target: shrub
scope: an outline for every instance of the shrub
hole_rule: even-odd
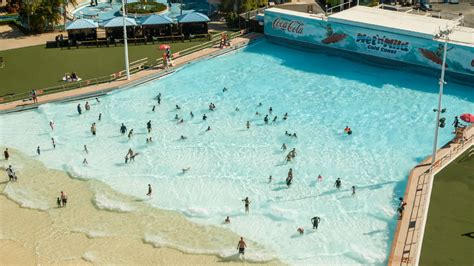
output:
[[[129,13],[144,14],[155,13],[160,12],[166,10],[166,5],[161,3],[155,2],[148,2],[144,4],[139,2],[134,2],[136,3],[128,3],[127,6],[127,12]]]

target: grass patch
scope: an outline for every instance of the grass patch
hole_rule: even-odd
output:
[[[426,228],[420,261],[420,265],[473,265],[474,261],[474,238],[465,235],[469,233],[474,237],[474,212],[472,206],[474,199],[474,155],[469,156],[469,149],[435,176]]]
[[[7,95],[28,92],[32,89],[39,89],[64,84],[62,78],[66,72],[70,73],[74,71],[84,80],[108,75],[125,69],[124,62],[124,51],[123,46],[114,47],[88,48],[84,47],[78,48],[64,49],[56,48],[46,49],[44,45],[35,46],[4,51],[0,51],[0,57],[3,57],[5,64],[4,68],[0,68],[0,97]],[[161,58],[163,51],[158,50],[159,44],[137,45],[129,44],[129,58],[130,62],[143,58],[148,57],[150,62],[155,62],[156,58]],[[173,53],[204,43],[199,41],[188,42],[170,43]]]

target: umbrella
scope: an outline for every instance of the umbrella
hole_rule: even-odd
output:
[[[170,48],[170,46],[165,44],[161,44],[159,47],[160,50],[165,50]]]
[[[472,114],[465,113],[460,116],[461,120],[462,120],[469,123],[474,123],[474,115]]]

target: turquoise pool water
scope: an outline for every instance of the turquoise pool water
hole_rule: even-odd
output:
[[[0,145],[18,149],[42,161],[49,167],[66,170],[77,176],[100,179],[119,191],[144,198],[149,182],[154,187],[154,195],[149,201],[152,206],[179,211],[195,222],[225,227],[259,243],[284,262],[291,264],[386,264],[397,218],[397,198],[403,195],[409,170],[431,152],[438,87],[437,78],[425,76],[402,70],[385,69],[334,56],[287,48],[260,41],[242,50],[186,66],[172,75],[132,88],[111,93],[97,102],[90,98],[91,111],[84,111],[85,100],[66,103],[44,104],[37,110],[0,116]],[[452,138],[452,122],[455,115],[474,110],[473,87],[462,86],[448,80],[442,105],[447,108],[447,127],[440,130],[440,145]],[[136,133],[130,140],[118,132],[122,122]],[[124,157],[130,147],[139,154],[133,163],[124,164]],[[285,156],[291,148],[296,148],[297,155],[294,161],[285,163]],[[314,216],[322,217],[318,231],[313,231],[310,220]],[[293,168],[293,184],[288,188],[284,182],[289,168]],[[245,214],[242,200],[245,196],[250,198],[250,214]],[[353,134],[349,136],[342,134],[345,125],[352,127]],[[333,186],[337,177],[342,179],[342,187],[339,191]],[[97,136],[90,134],[90,125],[97,122]],[[273,110],[268,125],[263,120],[271,106]],[[163,94],[161,105],[156,105],[154,98],[159,93]],[[145,125],[151,119],[153,130],[149,135]],[[79,116],[75,108],[80,102],[84,113]],[[297,133],[297,138],[286,137],[284,132]],[[55,137],[57,147],[52,149],[50,137]],[[226,225],[221,222],[229,215],[232,223]],[[296,231],[299,226],[305,229],[305,234],[299,235]],[[259,257],[249,247],[247,256]],[[55,121],[56,127],[52,132],[48,121]],[[41,156],[35,155],[38,144],[42,150]],[[176,114],[185,121],[180,124],[174,118]],[[211,102],[216,105],[215,111],[208,111]],[[289,147],[285,153],[281,149],[283,142]],[[145,139],[151,136],[154,142],[148,145]],[[356,186],[356,194],[352,197],[351,186]],[[84,157],[89,161],[88,167],[82,164]],[[85,143],[90,153],[82,152]],[[316,181],[319,174],[323,176],[322,182]],[[281,120],[286,111],[289,119]],[[246,121],[250,121],[250,129],[246,129]],[[184,175],[180,169],[189,167]],[[102,121],[96,120],[102,112]],[[182,134],[188,139],[179,140]],[[274,180],[268,183],[269,174]]]

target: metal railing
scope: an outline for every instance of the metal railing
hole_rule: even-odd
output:
[[[433,171],[441,167],[453,157],[459,155],[464,148],[464,147],[472,145],[474,139],[474,135],[470,135],[469,138],[461,140],[461,144],[456,146],[445,155],[439,159],[420,175],[417,178],[417,185],[409,220],[409,224],[405,239],[402,257],[401,260],[400,265],[408,265],[414,262],[410,259],[412,254],[416,254],[416,252],[421,252],[421,250],[416,250],[417,242],[423,240],[418,239],[417,228],[417,223],[422,216],[422,212],[426,210],[426,199],[431,195],[426,195],[424,202],[422,201],[425,194],[425,188],[428,183],[429,177],[434,178],[432,175]],[[467,130],[471,128],[466,128]]]
[[[325,7],[325,14],[328,15],[333,14],[335,10],[335,12],[339,12],[343,10],[348,9],[352,7],[357,5],[357,2],[356,2],[352,0],[347,2],[346,2],[333,7],[329,7],[329,9],[327,5]]]

